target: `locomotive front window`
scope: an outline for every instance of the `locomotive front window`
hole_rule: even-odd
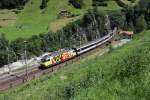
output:
[[[40,61],[44,62],[49,61],[53,58],[52,57],[47,55],[48,56],[42,57],[44,58]]]

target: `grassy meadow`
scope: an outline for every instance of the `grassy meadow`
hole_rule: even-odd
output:
[[[71,5],[69,5],[67,0],[63,0],[59,1],[55,0],[50,0],[47,5],[47,6],[44,10],[40,10],[41,0],[30,0],[25,6],[25,8],[17,15],[17,19],[13,26],[9,26],[1,28],[0,29],[0,33],[5,33],[7,38],[11,40],[13,40],[17,38],[18,37],[23,37],[27,38],[32,36],[33,35],[39,34],[41,33],[45,33],[49,31],[51,25],[50,24],[52,23],[57,24],[57,19],[59,22],[60,18],[59,20],[57,17],[58,12],[62,9],[68,9],[69,12],[70,10],[73,14],[78,15],[83,15],[91,6],[92,2],[93,1],[89,0],[86,1],[84,6],[83,9],[76,9]],[[67,21],[62,21],[62,25],[66,24],[72,21],[69,20]],[[59,23],[60,25],[61,28],[61,23]]]
[[[79,100],[96,100],[100,99],[105,100],[136,100],[138,99],[143,100],[147,100],[149,97],[150,85],[149,87],[150,79],[150,70],[149,66],[150,56],[150,49],[149,45],[150,41],[149,36],[150,38],[150,31],[146,31],[142,33],[135,37],[133,41],[117,49],[115,49],[106,54],[101,57],[98,53],[94,56],[90,56],[73,64],[68,65],[61,69],[57,73],[50,75],[46,75],[26,83],[21,86],[8,90],[9,91],[0,92],[0,99],[3,100],[59,100],[64,100],[68,99]]]
[[[58,30],[62,28],[67,24],[76,20],[80,18],[86,13],[88,9],[92,8],[92,0],[86,0],[86,1],[82,9],[77,9],[73,7],[74,6],[68,4],[68,0],[60,0],[62,1],[55,0],[51,0],[47,3],[47,7],[43,10],[40,9],[41,1],[43,0],[29,0],[29,1],[25,6],[24,8],[19,14],[13,15],[14,13],[10,16],[16,16],[14,21],[12,22],[14,23],[10,23],[6,22],[7,23],[8,23],[7,26],[2,26],[0,29],[0,33],[4,33],[9,40],[14,40],[19,37],[29,38],[30,37],[33,35],[37,35],[42,33],[46,33],[51,30],[52,31],[56,32]],[[99,7],[99,9],[106,10],[113,10],[113,11],[117,10],[117,11],[121,9],[122,8],[118,6],[116,2],[112,0],[113,1],[108,1],[108,6],[106,7]],[[77,16],[70,18],[58,18],[58,14],[60,10],[64,10],[62,9],[66,9]],[[0,18],[5,15],[0,14]],[[2,24],[6,23],[4,22]]]

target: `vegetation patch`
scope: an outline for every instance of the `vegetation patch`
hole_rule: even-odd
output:
[[[78,16],[76,17],[66,18],[62,18],[55,21],[51,23],[50,24],[50,30],[54,32],[58,32],[56,31],[60,30],[68,24],[75,21],[80,19],[81,17],[82,16]]]
[[[105,6],[99,6],[99,9],[105,10],[108,11],[106,10],[114,11],[118,11],[122,9],[122,7],[121,7],[114,1],[105,1],[104,3],[108,4]]]
[[[0,28],[8,26],[10,26],[14,25],[14,24],[16,21],[17,17],[16,13],[11,10],[0,10]]]
[[[119,0],[122,2],[127,5],[131,5],[134,6],[141,0]]]
[[[1,0],[0,3],[0,9],[13,9],[18,8],[19,9],[23,8],[23,7],[28,0]]]

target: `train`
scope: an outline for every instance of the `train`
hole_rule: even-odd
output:
[[[41,60],[40,69],[45,69],[55,65],[59,64],[68,60],[72,59],[77,56],[77,53],[76,48],[64,48],[62,49],[61,49],[57,51],[50,53],[44,56]]]
[[[50,53],[48,53],[41,58],[41,63],[39,68],[42,69],[46,69],[53,66],[69,60],[74,58],[74,57],[82,55],[82,54],[91,50],[99,46],[100,46],[105,43],[110,41],[115,34],[117,30],[117,28],[114,28],[114,30],[112,30],[105,36],[89,43],[76,48],[64,48],[54,52]]]

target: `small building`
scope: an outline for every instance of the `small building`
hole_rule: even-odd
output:
[[[58,14],[59,17],[71,17],[72,16],[71,12],[65,9],[61,9]]]
[[[120,31],[119,34],[121,38],[126,39],[132,39],[134,34],[134,32],[132,31]]]

